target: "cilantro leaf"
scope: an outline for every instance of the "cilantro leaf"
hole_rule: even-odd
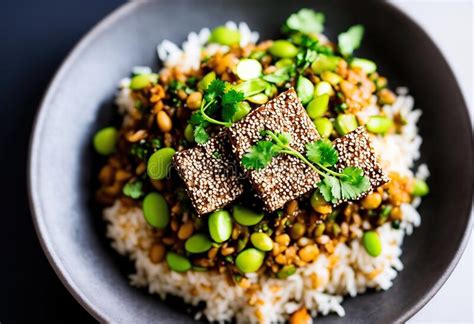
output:
[[[193,127],[193,131],[195,143],[202,144],[209,140],[209,136],[206,130],[206,127],[210,124],[203,117],[201,113],[199,112],[195,112],[197,113],[192,114],[190,118],[189,122]]]
[[[360,177],[363,176],[363,170],[359,168],[355,167],[347,167],[343,169],[342,174],[344,175],[343,178],[345,180],[351,183],[354,183],[360,180]]]
[[[216,99],[224,93],[226,87],[225,82],[219,79],[214,79],[209,85],[205,92],[204,98],[206,102],[210,102]]]
[[[206,143],[209,139],[210,137],[206,130],[205,126],[202,125],[204,124],[202,124],[195,127],[194,128],[194,139],[197,144],[202,144]]]
[[[304,70],[317,59],[318,55],[316,51],[309,48],[299,52],[296,57],[296,65],[300,71]]]
[[[363,176],[363,170],[359,168],[353,167],[347,167],[342,171],[343,177],[340,178],[341,184],[341,191],[343,199],[352,200],[356,199],[362,194],[371,189],[371,185],[367,177]]]
[[[337,163],[338,159],[338,153],[331,142],[327,139],[322,139],[317,141],[306,144],[306,155],[309,161],[313,162],[313,163],[321,165],[325,167],[333,166]]]
[[[237,108],[236,104],[229,104],[227,105],[223,105],[222,108],[222,119],[227,122],[231,122],[235,113],[236,113],[237,109]]]
[[[364,33],[364,27],[361,25],[355,25],[350,27],[347,31],[338,35],[338,46],[339,50],[344,56],[348,56],[352,55],[353,51],[360,47],[361,43]]]
[[[305,34],[315,33],[317,34],[322,32],[324,28],[323,24],[325,19],[324,14],[315,11],[310,9],[303,8],[296,13],[292,13],[287,20],[283,29],[287,31],[298,32]]]
[[[238,109],[237,104],[242,101],[243,101],[244,97],[244,95],[242,92],[232,89],[222,95],[222,119],[225,121],[230,122],[234,121],[234,116],[236,113]]]
[[[244,94],[241,92],[234,89],[231,89],[223,94],[222,99],[222,105],[232,105],[241,101],[244,100]]]
[[[341,200],[341,186],[340,181],[336,177],[327,175],[326,177],[317,184],[320,191],[324,199],[329,202],[336,203],[340,198]]]
[[[137,199],[141,197],[144,193],[142,188],[144,184],[140,181],[130,181],[123,187],[122,191],[124,195],[134,199]]]
[[[189,121],[191,125],[196,126],[207,123],[207,121],[205,120],[200,112],[195,112],[197,113],[192,114]]]
[[[260,141],[256,143],[258,144],[252,146],[248,152],[242,158],[241,162],[243,167],[247,169],[261,169],[267,166],[271,162],[272,158],[278,154],[281,149],[271,141]]]

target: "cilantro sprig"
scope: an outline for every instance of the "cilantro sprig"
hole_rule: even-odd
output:
[[[197,144],[202,144],[208,141],[210,137],[208,133],[207,129],[210,124],[215,124],[227,127],[232,126],[232,119],[238,109],[238,105],[244,98],[244,94],[241,92],[234,89],[227,90],[227,84],[223,81],[215,78],[209,85],[204,93],[201,105],[200,110],[192,115],[189,121],[193,127],[194,139]],[[223,120],[219,120],[213,117],[219,113],[219,111]]]
[[[338,46],[339,50],[343,56],[348,57],[346,56],[351,56],[354,51],[360,47],[364,33],[364,27],[361,25],[355,25],[350,27],[347,31],[338,35]]]
[[[306,151],[304,155],[290,146],[292,139],[290,134],[266,130],[261,132],[261,135],[270,139],[259,141],[249,149],[247,153],[243,155],[241,162],[244,168],[257,170],[262,169],[269,165],[273,158],[281,154],[287,154],[297,158],[310,167],[321,176],[322,180],[318,183],[318,187],[325,200],[334,204],[342,200],[352,200],[356,199],[363,193],[370,189],[371,185],[367,177],[364,176],[362,169],[354,167],[347,167],[339,173],[332,169],[338,162],[338,153],[330,141],[326,139],[323,139],[306,144]]]
[[[226,90],[226,82],[215,78],[210,84],[208,88],[206,89],[200,109],[201,116],[209,123],[215,124],[227,127],[232,126],[232,117],[237,110],[237,104],[245,99],[242,92],[237,91],[234,89]],[[224,121],[218,120],[210,116],[216,113],[220,105],[222,112],[221,114]]]
[[[324,23],[325,19],[324,14],[315,11],[311,9],[304,8],[290,15],[282,29],[286,32],[298,32],[306,34],[312,33],[317,34],[322,32],[324,28]]]
[[[138,180],[131,180],[133,181],[129,181],[123,188],[122,191],[124,195],[129,197],[133,199],[137,199],[144,195],[143,186],[143,185],[142,181]]]
[[[199,144],[202,144],[208,141],[210,137],[206,129],[209,125],[209,121],[205,120],[201,112],[197,112],[190,116],[191,117],[189,122],[193,127],[193,133],[195,142]]]

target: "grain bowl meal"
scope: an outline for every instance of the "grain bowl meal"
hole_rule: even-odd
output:
[[[116,102],[121,123],[98,130],[93,139],[94,148],[103,158],[96,198],[104,207],[103,213],[113,248],[133,261],[136,270],[130,276],[131,284],[163,297],[174,295],[195,306],[194,317],[215,321],[308,323],[313,317],[334,313],[344,317],[343,296],[355,296],[368,290],[388,290],[403,266],[400,260],[403,237],[420,224],[420,216],[416,209],[429,190],[426,181],[428,170],[426,165],[415,166],[422,140],[416,125],[422,112],[413,109],[413,101],[406,88],[390,89],[386,78],[378,74],[376,62],[354,55],[363,38],[364,26],[356,25],[339,34],[336,44],[323,35],[324,14],[302,8],[283,23],[281,39],[259,41],[259,34],[250,30],[247,24],[229,22],[222,26],[190,33],[181,48],[166,39],[156,48],[164,66],[156,73],[147,67],[134,67],[130,78],[121,80]]]

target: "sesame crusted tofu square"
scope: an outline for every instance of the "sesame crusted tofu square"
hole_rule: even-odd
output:
[[[174,166],[178,173],[185,183],[187,193],[192,203],[198,214],[203,214],[208,213],[225,206],[242,194],[244,189],[241,172],[230,149],[230,145],[229,140],[225,132],[221,132],[204,144],[176,153],[173,158]]]
[[[233,151],[240,163],[242,156],[257,142],[263,139],[259,132],[266,130],[289,133],[293,139],[290,145],[301,153],[305,152],[305,145],[320,138],[312,122],[293,89],[290,89],[250,113],[243,119],[232,126],[228,132]],[[266,210],[270,212],[283,207],[285,203],[302,195],[315,187],[320,180],[319,175],[308,166],[297,158],[286,154],[281,154],[274,158],[268,166],[259,170],[246,170],[245,173],[257,196],[262,200]]]
[[[390,181],[390,179],[384,172],[379,164],[368,134],[365,128],[361,126],[346,135],[335,140],[333,142],[335,148],[338,152],[339,158],[338,162],[335,167],[339,173],[346,167],[352,166],[357,167],[363,170],[365,175],[369,180],[371,184],[371,188],[366,193],[366,194],[372,191],[376,188]]]

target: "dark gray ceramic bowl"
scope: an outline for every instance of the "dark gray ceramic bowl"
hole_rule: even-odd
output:
[[[196,1],[174,0],[166,1],[128,3],[114,12],[89,33],[70,54],[52,82],[39,111],[31,143],[29,171],[29,187],[32,209],[38,233],[45,252],[59,277],[82,305],[99,320],[125,323],[167,321],[186,322],[191,320],[175,298],[165,303],[141,290],[129,286],[126,274],[131,270],[128,262],[113,252],[104,236],[105,229],[100,217],[100,210],[93,205],[92,194],[94,188],[96,159],[90,145],[93,132],[107,122],[112,108],[111,102],[118,82],[134,65],[157,65],[155,46],[165,38],[181,43],[188,33],[206,26],[213,27],[228,20],[245,21],[265,38],[277,36],[280,25],[289,14],[302,7],[310,6],[309,1],[257,1],[253,0],[227,1]],[[408,319],[432,297],[446,280],[458,261],[468,240],[471,224],[470,215],[472,192],[472,153],[471,130],[465,102],[452,72],[438,49],[421,28],[399,11],[384,2],[338,1],[312,2],[311,6],[327,14],[326,31],[332,38],[352,24],[363,23],[366,27],[366,36],[359,54],[376,60],[383,75],[388,76],[392,86],[408,86],[423,114],[420,124],[423,137],[422,160],[428,163],[432,173],[429,183],[432,192],[421,206],[422,226],[406,239],[402,258],[405,268],[395,280],[393,288],[384,293],[372,293],[345,300],[346,320],[353,322],[400,322]],[[337,317],[329,316],[323,322],[336,321]]]

